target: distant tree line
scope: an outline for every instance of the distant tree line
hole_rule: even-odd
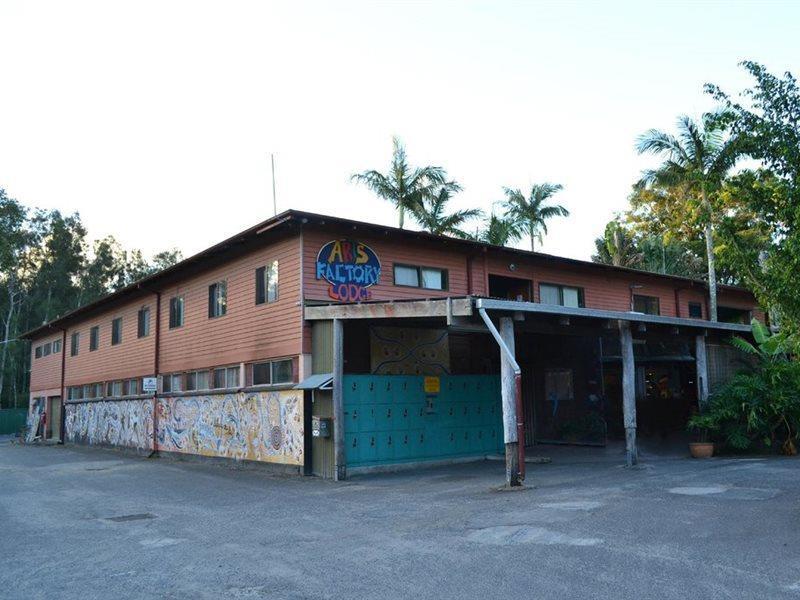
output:
[[[18,336],[29,330],[179,261],[182,257],[180,251],[173,249],[160,252],[147,261],[140,250],[126,250],[111,236],[89,243],[86,230],[78,213],[66,216],[55,210],[29,209],[9,195],[0,187],[0,407],[27,406],[29,391],[30,345]]]

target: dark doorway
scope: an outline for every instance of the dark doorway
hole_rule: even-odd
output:
[[[531,280],[519,278],[501,276],[497,275],[489,275],[489,297],[496,298],[528,302],[532,301],[532,284]]]

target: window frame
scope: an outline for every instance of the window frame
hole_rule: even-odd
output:
[[[570,308],[575,308],[573,307],[569,307],[564,304],[564,289],[566,288],[576,290],[578,294],[578,308],[585,308],[585,293],[584,288],[579,286],[555,283],[547,281],[540,281],[538,284],[538,299],[540,304],[544,304],[541,300],[542,295],[541,290],[542,286],[546,286],[556,288],[558,289],[559,299],[560,304],[556,305],[547,304],[551,306],[560,306]]]
[[[237,389],[241,388],[241,370],[240,365],[236,365],[222,366],[211,369],[210,382],[209,380],[210,389],[214,390],[225,389]],[[216,376],[218,371],[224,371],[225,385],[220,387],[216,385]],[[236,370],[237,374],[236,385],[229,385],[229,372]]]
[[[227,315],[227,280],[220,280],[213,283],[208,286],[208,319],[216,319]]]
[[[96,325],[92,327],[91,326],[90,331],[89,350],[90,352],[98,350],[99,347],[100,329],[99,325]]]
[[[401,287],[415,289],[422,289],[436,291],[449,291],[449,270],[446,268],[424,265],[413,265],[402,263],[393,263],[392,267],[393,285],[397,287]],[[413,285],[397,283],[397,275],[396,271],[398,267],[416,270],[418,285]],[[440,271],[442,279],[442,288],[426,287],[424,284],[422,269]]]
[[[61,339],[57,339],[52,342],[52,352],[53,354],[57,354],[61,352],[62,348],[62,341]]]
[[[34,352],[34,359],[38,359],[42,358],[43,352],[43,345],[40,345],[35,347]]]
[[[179,328],[183,326],[185,322],[185,296],[181,294],[171,297],[169,301],[169,316],[168,327],[170,330]],[[180,307],[180,311],[176,310]]]
[[[257,268],[255,272],[255,305],[272,304],[278,301],[280,297],[279,288],[279,261],[275,259],[263,266]],[[273,280],[273,271],[274,273],[274,292],[271,297],[270,289],[270,285]]]
[[[71,334],[70,349],[70,357],[79,356],[80,342],[80,332],[76,331]]]
[[[123,324],[122,320],[122,316],[114,318],[111,322],[111,346],[116,346],[122,344],[122,328]]]
[[[189,371],[184,374],[184,383],[185,391],[190,392],[206,391],[211,389],[209,382],[210,378],[208,369],[200,369],[198,370]],[[202,374],[206,375],[205,385],[201,387],[198,384],[198,377]],[[190,378],[193,378],[193,382],[190,387]]]
[[[652,296],[643,294],[633,294],[632,301],[632,311],[637,313],[650,315],[655,316],[660,316],[660,297],[656,296]],[[647,302],[654,300],[655,304],[656,312],[640,311],[636,310],[636,303],[637,299],[641,299]]]
[[[137,339],[150,336],[150,305],[141,307],[137,313]]]
[[[694,302],[690,301],[687,305],[688,314],[688,318],[703,319],[703,306],[701,302]],[[697,307],[699,314],[695,315],[692,315],[692,311],[693,307]]]
[[[293,358],[290,357],[286,358],[282,358],[259,361],[248,364],[250,378],[252,386],[272,386],[289,384],[295,382],[295,370]],[[290,375],[288,380],[282,381],[275,381],[275,369],[277,364],[288,363],[290,370]],[[256,366],[268,365],[269,382],[255,382],[255,372]]]

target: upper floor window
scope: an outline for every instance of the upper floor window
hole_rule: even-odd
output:
[[[256,269],[256,293],[255,304],[271,303],[278,300],[278,261],[276,260],[266,266]]]
[[[54,354],[59,353],[61,352],[62,340],[59,339],[52,342],[52,351]]]
[[[227,310],[227,282],[223,280],[210,285],[208,289],[208,314],[209,318],[219,317],[225,315]]]
[[[42,356],[47,356],[51,354],[52,347],[52,343],[48,342],[43,345],[42,350]]]
[[[184,322],[184,308],[185,304],[183,296],[177,296],[170,299],[169,308],[169,328],[171,329],[183,326]]]
[[[285,383],[289,383],[293,381],[293,366],[291,358],[273,361],[252,364],[252,381],[253,385],[265,385]]]
[[[150,307],[143,307],[138,311],[137,324],[137,337],[140,338],[148,336],[150,332]]]
[[[688,314],[690,318],[702,319],[703,316],[701,303],[697,302],[688,302]]]
[[[90,340],[89,351],[96,351],[99,346],[99,326],[93,326],[90,330]]]
[[[446,269],[395,264],[394,267],[394,284],[398,286],[416,287],[420,288],[436,290],[448,290],[448,273]]]
[[[43,351],[43,347],[40,345],[35,348],[35,350],[34,354],[36,359],[41,358],[42,356]]]
[[[75,332],[71,335],[71,339],[70,356],[77,356],[79,352],[80,334],[79,332]]]
[[[120,344],[122,340],[122,317],[119,317],[112,320],[112,327],[111,344],[116,345]]]
[[[539,293],[540,303],[545,304],[559,305],[567,307],[580,308],[584,307],[584,294],[582,288],[554,284],[542,283],[539,286]]]
[[[718,308],[718,321],[725,323],[732,323],[749,324],[752,318],[752,312],[748,309],[729,307],[720,305]]]
[[[633,311],[636,312],[652,315],[660,315],[660,302],[658,297],[639,295],[633,295]]]

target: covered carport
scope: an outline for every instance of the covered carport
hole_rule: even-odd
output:
[[[697,400],[701,407],[708,395],[706,338],[749,332],[748,326],[628,312],[610,311],[476,297],[308,306],[304,308],[306,320],[314,323],[315,337],[313,371],[333,373],[330,408],[332,434],[330,442],[333,478],[346,479],[349,467],[452,460],[505,450],[507,486],[521,485],[525,477],[524,446],[535,442],[529,410],[525,411],[525,367],[521,357],[544,336],[585,336],[589,339],[612,333],[618,339],[622,417],[628,466],[638,463],[634,337],[641,341],[658,334],[690,342],[693,348]],[[375,328],[388,326],[416,332],[445,331],[468,348],[457,362],[435,376],[423,369],[419,372],[375,373]],[[435,337],[418,340],[417,347],[424,348],[435,341]]]

